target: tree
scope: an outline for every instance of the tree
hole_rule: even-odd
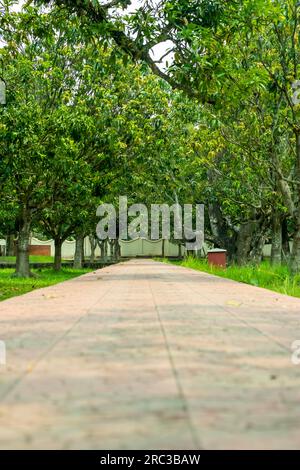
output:
[[[18,232],[16,276],[30,276],[28,249],[30,231],[53,202],[53,181],[57,181],[58,162],[66,170],[69,154],[73,152],[75,144],[64,121],[67,110],[73,109],[75,114],[78,110],[74,105],[78,76],[70,65],[76,58],[78,52],[71,43],[70,28],[63,32],[63,24],[57,23],[56,18],[49,15],[40,15],[37,9],[29,7],[19,14],[8,12],[0,18],[3,25],[3,40],[5,44],[1,50],[5,71],[8,91],[7,106],[3,109],[0,129],[1,137],[1,173],[5,175],[1,180],[1,198],[4,204],[9,200],[16,209],[16,228]]]

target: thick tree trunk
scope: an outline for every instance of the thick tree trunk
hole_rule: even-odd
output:
[[[251,244],[250,261],[255,264],[260,264],[263,258],[263,251],[267,237],[269,228],[269,219],[267,216],[263,215],[257,223],[257,226],[253,234]]]
[[[76,238],[76,244],[74,257],[73,266],[74,269],[81,269],[83,265],[84,247],[84,238],[82,235],[78,235]]]
[[[289,264],[291,255],[290,244],[289,236],[287,219],[285,217],[282,223],[282,259],[284,263]]]
[[[55,238],[54,242],[55,248],[54,265],[54,269],[55,271],[59,271],[61,270],[62,254],[62,244],[63,242],[61,238]]]
[[[275,212],[273,215],[272,220],[272,240],[271,259],[271,263],[272,265],[281,264],[282,260],[282,224],[281,219],[279,214]]]
[[[30,217],[25,211],[23,214],[22,220],[20,224],[17,245],[17,250],[16,269],[15,276],[20,277],[28,278],[33,276],[30,271],[29,258],[29,249],[30,227],[31,223],[30,222]]]
[[[251,221],[241,225],[237,241],[237,251],[236,260],[239,265],[245,264],[249,261],[249,257],[251,249],[251,244],[254,230],[255,222]]]
[[[229,227],[228,223],[223,216],[219,205],[216,203],[208,205],[208,211],[211,230],[213,241],[215,245],[220,248],[227,250],[227,254],[229,261],[236,260],[237,240],[238,236],[237,229]]]
[[[253,247],[250,254],[251,260],[254,264],[258,264],[257,265],[261,263],[263,258],[263,251],[265,244],[266,240],[266,236],[265,233],[261,233],[257,238]]]
[[[298,219],[296,229],[293,238],[293,246],[291,256],[291,269],[293,274],[299,273],[300,269],[300,213]]]
[[[15,256],[15,235],[13,234],[8,234],[6,238],[6,251],[5,249],[6,256]]]

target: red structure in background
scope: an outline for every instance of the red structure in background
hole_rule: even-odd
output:
[[[29,245],[28,252],[29,250],[29,255],[42,256],[51,256],[51,246],[49,245]],[[17,252],[17,247],[15,242],[14,249],[14,256],[16,256]]]
[[[30,245],[29,248],[29,255],[46,256],[51,256],[51,246],[49,245]]]
[[[213,249],[208,251],[208,264],[214,266],[225,268],[226,268],[227,262],[227,251],[222,249]]]

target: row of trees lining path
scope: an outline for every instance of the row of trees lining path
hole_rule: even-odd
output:
[[[8,4],[0,22],[2,43],[1,56],[7,89],[7,106],[0,110],[1,192],[1,232],[5,237],[18,232],[17,275],[30,276],[28,257],[29,231],[36,230],[54,238],[57,255],[55,264],[58,270],[61,243],[70,236],[82,237],[94,232],[96,207],[100,201],[114,202],[120,194],[130,195],[130,202],[157,203],[161,202],[204,203],[207,209],[206,239],[227,250],[232,261],[242,263],[261,260],[263,246],[269,238],[272,242],[272,263],[290,262],[294,273],[300,269],[300,144],[299,107],[292,98],[299,71],[299,7],[297,1],[252,0],[248,2],[164,0],[157,2],[148,1],[130,15],[125,12],[131,1],[57,1],[28,2],[21,13],[15,13]],[[154,46],[168,40],[173,59],[163,68],[150,52]],[[294,240],[291,254],[289,240]]]

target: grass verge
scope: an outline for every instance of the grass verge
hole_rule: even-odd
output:
[[[29,259],[30,261],[30,263],[53,263],[54,259],[54,257],[52,256],[46,256],[30,255]],[[16,257],[14,256],[1,256],[0,259],[0,263],[8,263],[15,264],[16,262]]]
[[[4,300],[11,297],[21,295],[36,289],[56,284],[73,278],[91,271],[90,269],[83,269],[79,270],[68,268],[63,269],[59,272],[54,271],[51,267],[42,269],[32,270],[36,277],[27,279],[17,278],[11,277],[15,270],[13,269],[0,269],[0,301]]]
[[[280,266],[271,266],[269,262],[265,261],[258,265],[252,265],[240,266],[234,265],[230,266],[225,269],[209,266],[206,260],[191,258],[187,258],[186,260],[178,261],[168,261],[174,264],[179,265],[237,281],[278,292],[284,294],[296,297],[300,297],[300,273],[293,276],[286,265]]]

